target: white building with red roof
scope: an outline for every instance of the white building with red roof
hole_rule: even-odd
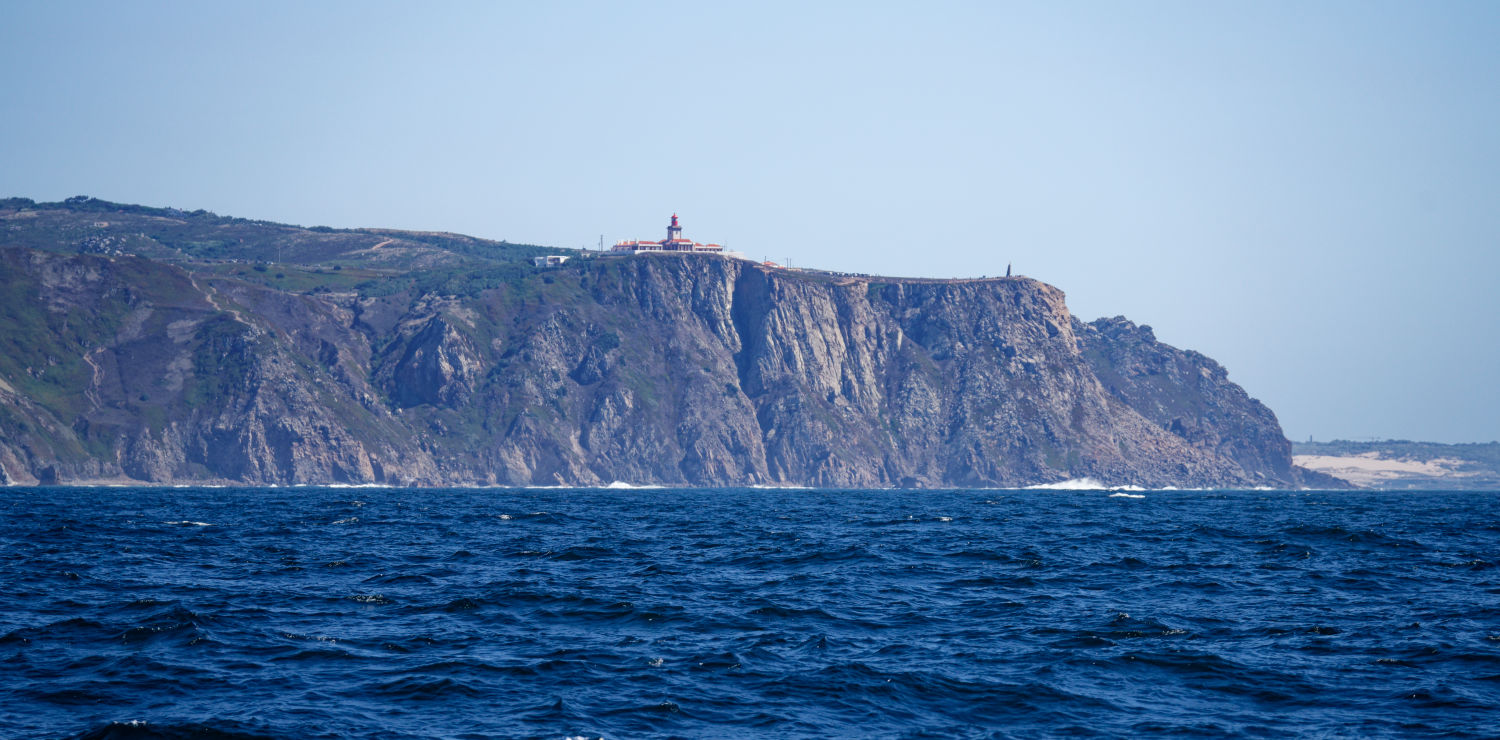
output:
[[[612,247],[612,251],[633,253],[652,252],[697,253],[708,253],[715,254],[723,252],[724,248],[717,244],[704,244],[683,238],[678,216],[673,214],[667,230],[667,237],[659,241],[627,240],[617,242]]]

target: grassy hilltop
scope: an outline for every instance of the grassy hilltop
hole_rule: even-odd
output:
[[[305,227],[217,215],[203,210],[188,211],[124,204],[79,196],[55,203],[37,203],[25,198],[0,199],[0,245],[65,254],[132,255],[214,277],[225,277],[295,292],[353,291],[362,295],[385,295],[402,290],[467,294],[504,282],[517,280],[532,257],[545,254],[578,254],[572,250],[481,239],[457,234],[379,229],[337,229],[321,226]]]

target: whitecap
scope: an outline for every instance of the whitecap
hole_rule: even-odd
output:
[[[1146,498],[1144,495],[1140,494],[1120,492],[1109,493],[1109,497],[1113,498],[1118,497],[1136,499],[1142,499]]]
[[[1072,479],[1059,482],[1040,484],[1026,487],[1026,490],[1108,490],[1112,488],[1092,478],[1084,477],[1085,478]]]
[[[190,526],[199,526],[203,527],[210,526],[214,526],[210,523],[187,520],[182,520],[178,521],[168,521],[163,523],[169,525]]]
[[[659,485],[638,485],[620,481],[613,481],[603,488],[610,489],[658,489],[664,487]]]

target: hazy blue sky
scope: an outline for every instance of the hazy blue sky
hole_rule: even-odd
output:
[[[1080,318],[1125,314],[1172,344],[1205,352],[1277,412],[1290,438],[1396,437],[1450,441],[1500,440],[1500,16],[1500,2],[1311,2],[763,3],[96,3],[0,1],[0,194],[54,201],[74,194],[310,225],[424,228],[570,247],[659,235],[670,213],[681,213],[686,236],[811,267],[911,276],[1027,274],[1063,288]]]

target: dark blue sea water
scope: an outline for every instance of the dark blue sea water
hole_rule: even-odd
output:
[[[712,490],[571,491],[347,489],[112,489],[0,489],[0,738],[954,737],[1199,736],[1497,737],[1500,724],[1500,493],[1160,492],[1133,499],[1100,492],[928,492]]]

